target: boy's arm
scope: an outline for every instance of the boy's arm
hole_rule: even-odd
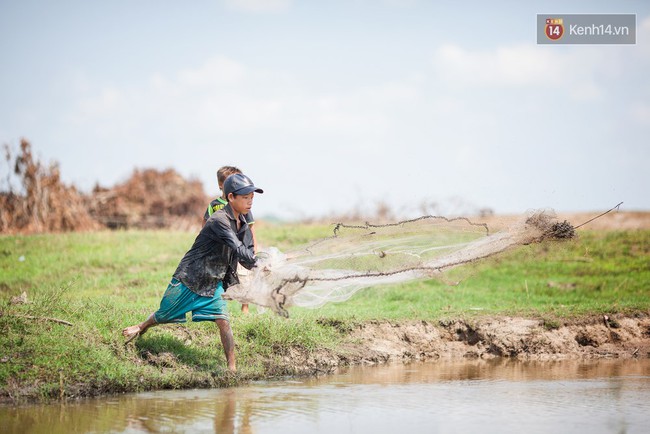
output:
[[[252,212],[250,212],[246,214],[246,219],[249,225],[252,237],[254,253],[257,253],[258,249],[257,247],[257,243],[255,231],[255,223],[254,218]]]
[[[252,235],[253,243],[253,249],[254,253],[257,253],[257,243],[255,231],[254,226],[250,226],[250,230]]]
[[[255,267],[257,259],[252,251],[248,248],[239,240],[227,221],[227,217],[216,219],[216,223],[213,227],[216,236],[225,242],[235,253],[239,262],[248,269]]]

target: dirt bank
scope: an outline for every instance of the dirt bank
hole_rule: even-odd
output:
[[[593,317],[562,324],[556,321],[506,317],[433,321],[369,321],[355,324],[331,319],[318,320],[321,325],[334,328],[341,334],[342,342],[337,348],[308,349],[300,346],[277,346],[271,355],[252,361],[262,366],[261,372],[232,375],[222,372],[206,372],[203,366],[183,365],[176,352],[131,351],[128,363],[151,365],[174,376],[150,378],[141,377],[130,383],[114,379],[86,378],[83,382],[62,381],[75,373],[60,372],[61,383],[52,385],[47,390],[39,389],[39,381],[23,383],[12,380],[0,392],[0,405],[34,402],[47,402],[58,399],[72,399],[146,390],[226,387],[240,385],[252,380],[271,379],[281,376],[311,376],[333,373],[339,368],[354,365],[372,365],[388,363],[407,363],[421,361],[469,361],[473,363],[496,358],[503,360],[534,360],[539,361],[568,359],[577,360],[650,358],[650,312],[642,312],[635,315],[606,317]],[[206,334],[205,339],[214,341],[214,335]],[[9,359],[5,356],[1,363],[8,363]],[[126,351],[121,345],[117,351]],[[177,328],[178,333],[185,329]]]
[[[322,349],[310,352],[300,348],[291,348],[283,355],[279,366],[269,366],[269,370],[291,374],[316,374],[333,372],[339,367],[351,365],[436,360],[487,359],[498,357],[533,360],[586,359],[609,358],[650,358],[650,317],[646,314],[640,314],[633,317],[595,317],[564,324],[549,321],[520,318],[488,318],[472,320],[455,320],[435,322],[419,321],[400,322],[374,321],[356,325],[350,330],[342,330],[346,337],[344,345],[334,350]],[[337,327],[336,322],[329,324]]]

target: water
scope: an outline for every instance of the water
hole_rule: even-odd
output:
[[[257,382],[244,387],[225,389],[153,392],[47,406],[0,407],[0,420],[2,433],[147,433],[154,432],[205,433],[374,433],[577,433],[650,433],[650,360],[620,360],[543,362],[491,361],[476,360],[457,363],[432,363],[353,368],[339,374],[318,379]]]

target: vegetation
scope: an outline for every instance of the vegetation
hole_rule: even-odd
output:
[[[236,341],[239,372],[237,376],[228,375],[216,327],[208,323],[157,326],[133,344],[125,346],[121,331],[124,327],[141,321],[155,309],[177,264],[194,239],[194,233],[161,231],[128,231],[56,234],[0,237],[0,399],[44,399],[154,389],[227,385],[245,379],[292,374],[278,369],[277,361],[288,355],[293,347],[314,351],[338,346],[355,323],[374,319],[409,320],[439,320],[475,316],[519,315],[542,319],[546,329],[557,328],[562,321],[593,314],[637,313],[650,311],[649,266],[650,230],[615,232],[581,232],[578,240],[523,246],[495,257],[453,270],[438,278],[409,284],[365,289],[345,303],[328,305],[318,310],[291,309],[288,321],[269,313],[242,315],[236,303],[228,302]],[[266,225],[257,232],[262,246],[276,245],[282,250],[326,234],[331,228],[315,225]]]
[[[577,240],[562,242],[550,242],[519,247],[492,258],[450,271],[439,278],[399,286],[366,290],[345,304],[325,306],[318,314],[342,318],[360,318],[429,319],[443,316],[492,315],[519,315],[550,318],[568,318],[601,313],[632,313],[640,310],[647,311],[650,306],[650,269],[648,262],[650,251],[650,231],[628,231],[624,232],[582,232]]]
[[[46,164],[40,161],[33,151],[29,141],[22,139],[19,150],[15,151],[8,145],[3,146],[5,161],[9,169],[6,179],[0,179],[0,233],[33,233],[95,230],[109,228],[168,229],[187,230],[200,224],[202,216],[195,211],[201,209],[208,201],[200,181],[193,179],[185,179],[173,169],[160,170],[154,169],[135,170],[127,180],[110,188],[96,186],[91,193],[81,193],[73,186],[67,185],[62,181],[59,166],[56,162]]]

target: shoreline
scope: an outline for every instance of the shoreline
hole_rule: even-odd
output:
[[[61,384],[61,392],[45,397],[37,393],[33,386],[12,384],[0,393],[0,405],[7,406],[69,402],[81,399],[157,390],[225,387],[235,387],[254,380],[329,375],[341,368],[353,366],[421,362],[504,359],[534,361],[617,359],[639,359],[650,358],[650,312],[639,312],[629,315],[619,314],[611,316],[595,315],[569,320],[548,320],[520,317],[479,317],[471,319],[425,320],[370,320],[352,324],[332,319],[321,319],[319,324],[336,329],[341,335],[341,344],[334,349],[323,347],[310,349],[299,346],[291,346],[279,349],[271,356],[257,361],[264,365],[263,375],[256,375],[220,373],[207,375],[199,369],[192,369],[171,387],[136,387],[90,379],[81,384]],[[161,370],[188,369],[177,364],[177,356],[172,353],[149,354],[145,351],[140,353],[135,363],[147,363]]]
[[[400,362],[407,363],[417,361],[455,361],[471,359],[487,359],[502,358],[543,361],[613,358],[621,359],[650,358],[650,316],[646,313],[638,313],[632,316],[616,315],[611,317],[594,315],[565,322],[517,317],[479,318],[470,320],[460,319],[433,321],[400,321],[374,320],[360,324],[346,336],[344,347],[336,352],[321,350],[311,354],[295,350],[283,358],[288,368],[299,367],[296,372],[311,375],[321,373],[330,373],[343,366]]]

